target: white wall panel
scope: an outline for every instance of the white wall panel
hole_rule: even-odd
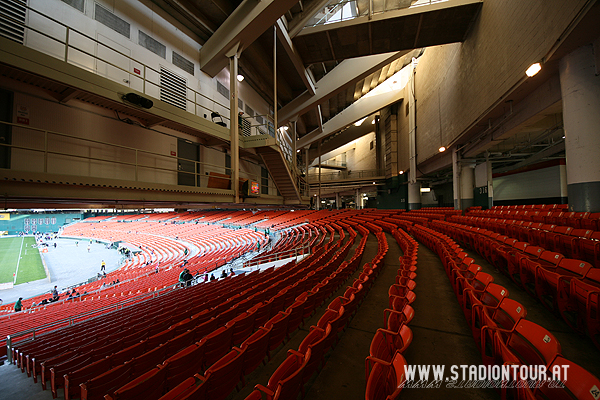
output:
[[[531,171],[499,177],[493,179],[494,195],[494,201],[510,200],[529,199],[556,197],[561,197],[560,166],[554,166],[547,168],[539,169]]]

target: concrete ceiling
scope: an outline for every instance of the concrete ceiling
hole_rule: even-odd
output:
[[[433,45],[463,40],[482,3],[481,0],[453,0],[409,8],[416,0],[360,0],[350,3],[358,18],[348,21],[326,24],[311,28],[305,27],[342,7],[334,1],[322,0],[286,1],[224,0],[151,0],[195,33],[203,46],[200,52],[201,69],[212,77],[227,65],[226,53],[236,46],[242,50],[239,65],[240,73],[244,75],[247,83],[269,103],[273,103],[273,57],[274,25],[278,26],[277,53],[277,106],[284,112],[300,102],[308,106],[280,120],[283,124],[292,119],[298,120],[297,131],[299,137],[312,133],[404,66],[398,61],[399,56],[423,45]],[[403,52],[364,74],[359,66],[353,73],[341,66],[346,61],[360,57],[394,52]],[[328,89],[328,96],[319,95],[319,89],[337,73],[352,77],[351,81]],[[320,40],[324,34],[330,39]]]

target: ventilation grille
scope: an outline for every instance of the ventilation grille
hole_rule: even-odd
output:
[[[173,64],[193,76],[194,74],[194,65],[193,63],[182,56],[175,52],[173,52],[172,55],[172,60]]]
[[[84,12],[84,0],[60,0],[63,2],[80,11],[80,12]]]
[[[246,136],[246,137],[251,136],[251,123],[246,119],[242,119],[241,122],[241,126],[239,127],[241,135]]]
[[[160,77],[160,100],[185,110],[187,105],[187,97],[186,99],[187,89],[185,79],[162,67],[161,66]]]
[[[244,109],[244,104],[242,100],[238,98],[238,108],[242,110]]]
[[[264,123],[264,120],[262,116],[257,115],[255,118],[257,122],[261,125]]]
[[[128,38],[130,38],[130,24],[102,7],[98,3],[95,6],[95,20],[110,28]]]
[[[229,99],[229,90],[222,84],[218,81],[217,82],[217,91],[226,98]]]
[[[250,117],[254,117],[255,113],[253,109],[246,104],[245,109],[246,115],[247,113]]]
[[[266,130],[262,129],[264,128],[258,127],[258,132],[259,130],[260,135],[265,135],[267,134]]]
[[[26,13],[26,1],[20,0],[0,0],[0,36],[7,38],[21,44],[24,42],[24,36]]]
[[[141,31],[139,31],[138,39],[138,43],[143,47],[163,58],[166,59],[166,46]]]

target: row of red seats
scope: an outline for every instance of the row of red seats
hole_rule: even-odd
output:
[[[161,333],[160,334],[160,338],[161,336],[164,340],[165,339],[167,338],[172,339],[169,337],[173,335],[168,335],[169,332],[174,332],[170,329],[166,331]],[[67,389],[66,388],[65,395],[67,398],[71,394],[71,390]],[[73,382],[72,380],[71,383],[71,388],[74,384],[75,388],[79,389],[78,388],[77,381]],[[225,313],[221,313],[221,317],[220,315],[221,320],[225,321],[228,319],[224,317]],[[223,306],[222,304],[231,304],[231,302],[227,302],[223,301],[220,307],[224,307]],[[92,373],[96,372],[96,375],[98,375],[97,370],[92,368]],[[81,374],[81,372],[75,372],[76,378],[78,374]],[[84,372],[84,380],[87,376]],[[116,366],[116,368],[121,368],[120,367],[120,366]],[[144,349],[146,350],[150,350],[149,347],[148,349]],[[245,295],[248,293],[242,293]],[[226,313],[229,314],[231,314],[231,312]],[[89,388],[85,389],[88,390],[89,390]],[[278,280],[281,281],[281,279]],[[229,294],[226,295],[229,296]],[[211,302],[207,303],[210,304],[210,303]],[[178,341],[181,342],[181,340]],[[81,379],[81,378],[82,377],[78,378]],[[235,288],[238,289],[240,288]],[[189,339],[189,334],[188,337]],[[67,381],[68,383],[68,378]],[[286,280],[285,282],[287,282]],[[223,300],[225,299],[221,299]],[[116,369],[118,370],[120,369]],[[39,345],[39,342],[38,343]],[[97,393],[97,390],[96,391]]]
[[[453,217],[448,221],[489,229],[507,236],[513,237],[521,241],[538,245],[546,249],[556,251],[570,258],[580,259],[591,263],[596,267],[600,267],[600,231],[581,229],[576,229],[566,226],[555,225],[538,222],[532,222],[491,218],[475,217]]]
[[[297,350],[288,350],[288,356],[271,376],[266,386],[256,384],[254,390],[245,400],[258,400],[264,397],[275,400],[296,398],[300,392],[304,398],[304,387],[315,373],[325,365],[325,356],[335,345],[339,341],[339,336],[347,326],[350,319],[354,314],[366,291],[360,278],[354,281],[353,286],[347,288],[344,296],[339,296],[330,303],[325,311],[321,316],[316,326],[311,326],[309,332],[303,340]],[[350,262],[344,262],[336,273],[344,271],[345,281],[358,269],[369,231],[359,229],[363,237]]]
[[[374,400],[397,399],[405,383],[404,368],[407,364],[403,354],[412,341],[413,333],[408,326],[414,315],[414,311],[411,305],[416,297],[413,291],[416,286],[415,280],[416,276],[418,243],[404,231],[399,229],[395,225],[385,221],[375,221],[386,231],[391,233],[404,254],[399,258],[400,266],[394,284],[388,289],[389,307],[384,310],[384,328],[377,329],[370,346],[370,353],[365,362],[366,366],[366,389],[365,400]]]
[[[324,254],[319,260],[330,260],[317,269],[318,274],[310,274],[299,282],[300,284],[306,282],[306,286],[310,286],[309,282],[318,282],[312,289],[300,294],[285,312],[281,312],[265,324],[263,330],[254,334],[251,338],[252,343],[263,341],[267,334],[279,336],[283,339],[287,335],[281,335],[276,332],[290,333],[299,327],[303,320],[309,316],[349,275],[355,263],[359,262],[365,244],[360,245],[351,263],[339,263],[347,254],[354,241],[355,233],[351,232],[352,239],[345,244],[332,260],[328,253]],[[263,352],[258,358],[252,357],[251,370],[246,370],[245,366],[248,362],[248,357],[241,354],[247,351],[243,343],[240,348],[236,349],[236,353],[232,352],[216,363],[203,374],[197,374],[182,383],[164,395],[161,399],[168,399],[172,398],[221,399],[227,396],[240,381],[244,384],[243,377],[256,368],[265,357]],[[336,270],[327,278],[321,279],[327,271]],[[338,242],[330,250],[334,250],[340,247]],[[268,346],[272,351],[275,347]]]
[[[569,212],[565,210],[558,210],[554,211],[550,210],[522,209],[497,209],[493,208],[486,210],[473,210],[466,213],[467,216],[485,217],[489,217],[520,220],[534,222],[541,222],[547,224],[563,225],[578,229],[582,229],[599,230],[600,213],[580,212]]]
[[[522,305],[508,297],[508,291],[503,287],[493,283],[493,278],[482,271],[454,240],[442,232],[419,226],[414,226],[412,231],[416,238],[423,242],[441,258],[461,306],[470,325],[477,344],[482,355],[483,365],[490,366],[515,365],[519,367],[511,371],[509,376],[502,376],[495,380],[503,398],[531,400],[535,398],[554,399],[570,398],[571,394],[578,398],[588,398],[595,388],[600,387],[600,380],[583,368],[561,356],[560,344],[551,332],[526,319],[526,310]],[[528,384],[527,379],[519,374],[521,366],[545,366],[548,371],[554,371],[556,367],[568,369],[568,376],[562,376],[563,385],[549,385],[544,376],[532,385]],[[448,223],[438,222],[438,226],[448,226]]]
[[[600,349],[600,318],[597,313],[600,302],[600,268],[596,268],[584,261],[567,258],[562,254],[487,230],[453,223],[437,224],[436,229],[442,229],[447,233],[451,232],[457,239],[483,256],[493,265],[508,276],[552,312],[562,317],[568,325],[578,332],[589,335],[596,346]]]

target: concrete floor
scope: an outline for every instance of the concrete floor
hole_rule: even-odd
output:
[[[446,370],[451,366],[463,364],[480,365],[481,358],[439,258],[424,246],[420,244],[418,256],[417,285],[415,292],[417,297],[413,305],[416,314],[410,326],[414,334],[413,342],[404,354],[408,364],[446,365]],[[365,393],[365,359],[368,354],[371,341],[377,329],[383,327],[383,311],[388,305],[388,287],[394,283],[401,252],[392,236],[386,234],[389,248],[382,271],[337,345],[326,357],[327,364],[307,385],[305,399],[316,400],[326,399],[363,400]],[[510,297],[522,303],[528,310],[528,319],[545,327],[556,335],[562,346],[564,356],[600,377],[600,353],[590,341],[571,331],[564,322],[550,313],[539,303],[529,296],[472,251],[467,251],[487,272],[493,275],[496,282],[506,287],[510,293]],[[234,391],[227,400],[244,400],[257,383],[265,385],[271,375],[286,357],[287,349],[296,349],[307,333],[311,325],[315,325],[329,302],[345,290],[345,286],[326,301],[323,307],[298,330],[294,333],[289,341],[273,352],[271,361],[246,377],[246,386],[238,393]],[[42,391],[40,383],[36,384],[15,366],[6,364],[0,367],[0,400],[7,399],[48,400],[52,398],[49,390]],[[444,382],[439,389],[403,389],[401,399],[499,399],[499,394],[492,389],[451,389]],[[372,259],[377,251],[377,243],[374,236],[370,234],[363,258],[363,263]],[[351,284],[357,273],[345,285]]]

